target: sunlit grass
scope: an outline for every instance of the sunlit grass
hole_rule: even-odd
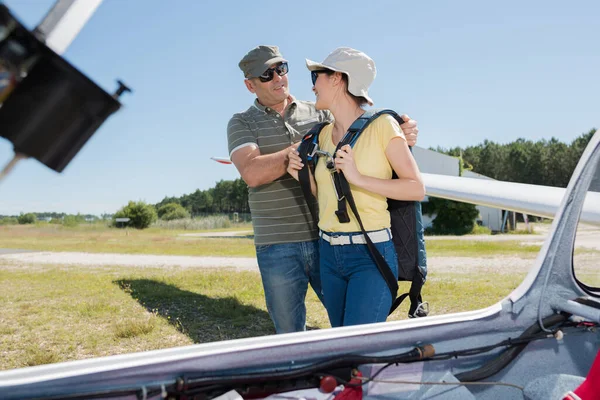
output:
[[[82,226],[71,228],[49,224],[45,226],[0,226],[0,248],[48,251],[69,251],[101,253],[184,255],[202,256],[206,255],[219,256],[253,256],[255,253],[252,238],[195,238],[180,236],[180,234],[190,232],[153,228],[143,230],[110,228],[103,226]],[[248,225],[243,225],[233,230],[248,230]]]
[[[0,369],[6,369],[102,356],[173,347],[198,343],[273,334],[274,330],[266,309],[260,275],[255,272],[241,272],[227,269],[171,271],[167,272],[158,268],[146,269],[125,268],[75,269],[64,270],[59,267],[45,267],[28,270],[0,268]],[[423,290],[423,297],[430,302],[432,315],[471,310],[491,305],[511,292],[522,279],[522,274],[441,274],[432,272]],[[307,299],[308,317],[307,324],[310,329],[322,329],[330,327],[325,309],[310,289]],[[388,319],[395,320],[407,318],[408,301]],[[408,288],[408,283],[401,283],[401,290]]]
[[[166,229],[151,228],[144,230],[118,229],[95,225],[70,228],[57,225],[48,224],[44,226],[0,226],[0,248],[4,248],[47,251],[65,251],[99,253],[146,254],[167,255],[212,256],[255,257],[255,251],[252,236],[217,238],[190,236],[181,236],[191,232]],[[446,256],[475,256],[492,257],[496,255],[506,255],[517,254],[533,258],[540,249],[541,245],[525,245],[518,241],[494,241],[449,239],[431,240],[426,239],[427,251],[429,257]],[[246,224],[227,229],[207,232],[251,231],[251,225]]]

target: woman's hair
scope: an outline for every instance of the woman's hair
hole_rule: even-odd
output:
[[[366,98],[362,96],[356,96],[349,92],[348,88],[348,84],[349,82],[347,74],[340,72],[341,73],[343,82],[345,82],[347,95],[360,107],[362,107],[368,104],[368,102]],[[329,76],[333,75],[336,71],[330,70],[324,70],[323,72],[327,74]]]

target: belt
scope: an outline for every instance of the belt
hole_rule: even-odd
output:
[[[324,240],[328,242],[332,245],[366,244],[365,236],[361,233],[359,234],[347,235],[338,235],[334,234],[330,235],[319,230],[319,236]],[[367,233],[372,242],[375,243],[385,242],[392,239],[392,237],[390,229],[386,228],[381,230],[376,231],[368,232]]]

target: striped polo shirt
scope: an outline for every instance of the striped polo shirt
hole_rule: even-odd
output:
[[[314,103],[297,100],[290,96],[290,101],[283,116],[268,107],[264,107],[256,100],[248,110],[233,115],[228,124],[228,143],[229,155],[241,148],[251,145],[257,145],[262,155],[278,152],[301,140],[314,124],[333,120],[332,115],[327,111],[316,110]],[[252,217],[255,245],[262,245],[297,242],[315,240],[319,237],[312,221],[312,217],[304,199],[300,184],[287,173],[273,182],[254,188],[249,188],[249,205]]]

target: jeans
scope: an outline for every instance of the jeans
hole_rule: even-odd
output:
[[[332,327],[347,326],[385,321],[392,305],[392,296],[384,279],[370,255],[366,244],[332,245],[324,239],[319,239],[320,250],[321,280],[323,289],[324,301]],[[374,243],[375,246],[384,257],[397,279],[398,273],[397,256],[392,239],[385,242]],[[344,233],[335,233],[335,235],[349,235]]]
[[[319,252],[318,241],[314,241],[256,246],[257,259],[264,289],[267,308],[277,333],[285,333],[302,331],[306,330],[306,314],[305,299],[309,282],[321,301],[323,302],[319,269]]]

